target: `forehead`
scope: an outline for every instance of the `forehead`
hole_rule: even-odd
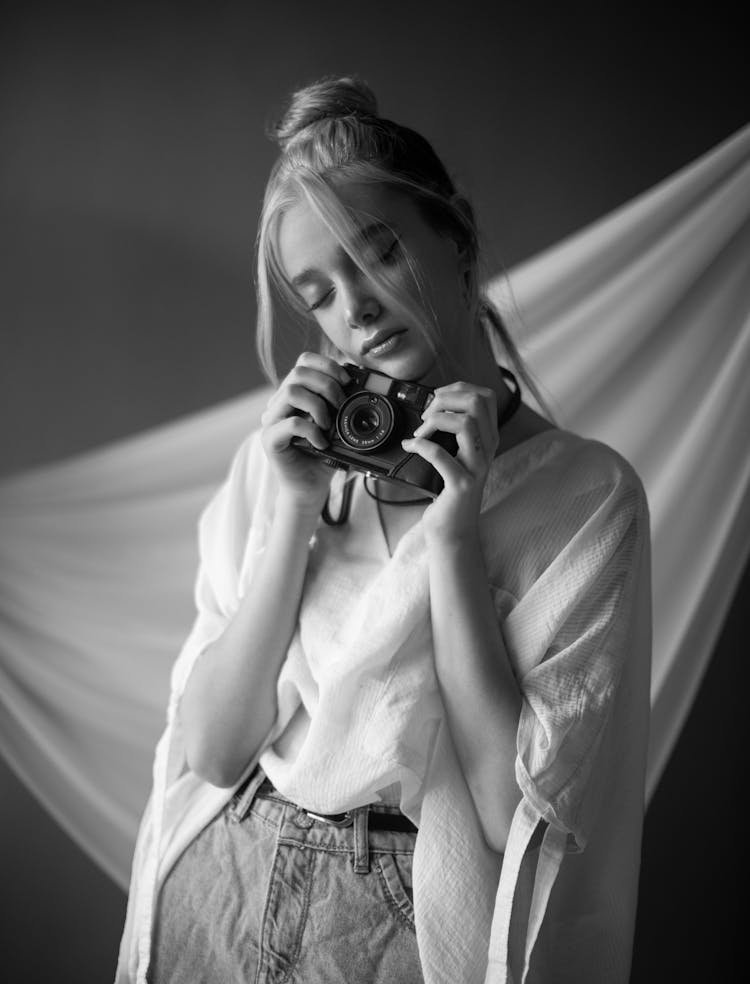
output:
[[[340,247],[339,240],[307,201],[300,201],[284,212],[280,219],[277,233],[278,255],[283,270],[290,279],[316,260],[320,263]],[[377,222],[398,232],[424,233],[427,229],[416,207],[409,197],[386,187],[370,184],[351,184],[337,189],[337,197],[348,212],[355,226],[363,230]]]

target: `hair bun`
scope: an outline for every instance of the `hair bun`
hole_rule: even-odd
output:
[[[295,91],[292,95],[290,105],[281,119],[270,127],[269,136],[284,149],[299,132],[314,123],[324,119],[356,115],[377,118],[378,112],[376,97],[368,85],[356,76],[341,77],[327,77]]]

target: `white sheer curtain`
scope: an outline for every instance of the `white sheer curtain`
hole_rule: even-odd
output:
[[[652,509],[654,584],[654,650],[649,795],[653,791],[687,714],[750,549],[750,458],[746,444],[750,411],[750,126],[652,191],[488,285],[557,412],[559,424],[611,444],[632,461],[644,481]],[[169,668],[192,622],[192,586],[196,565],[195,525],[200,510],[223,477],[234,448],[258,420],[269,392],[260,390],[175,423],[52,466],[35,469],[0,483],[0,751],[66,830],[120,885],[126,886],[137,823],[149,790],[152,749],[163,725]]]

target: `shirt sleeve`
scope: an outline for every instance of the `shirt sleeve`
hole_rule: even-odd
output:
[[[223,804],[229,792],[204,784],[197,776],[185,771],[185,753],[176,709],[194,664],[208,646],[221,635],[234,614],[247,587],[266,541],[275,493],[273,479],[257,432],[253,432],[237,449],[223,483],[214,491],[198,520],[199,563],[194,590],[196,617],[172,669],[166,725],[154,755],[152,794],[140,826],[131,877],[128,909],[116,980],[145,984],[150,959],[157,886],[168,868],[167,859],[176,857],[178,840],[184,846]]]
[[[496,904],[487,981],[507,980],[508,930],[521,861],[541,820],[546,823],[535,877],[519,979],[525,981],[531,954],[564,853],[583,850],[596,821],[607,763],[602,761],[602,741],[630,661],[642,657],[634,643],[636,625],[651,611],[639,611],[638,578],[649,576],[643,567],[650,557],[648,504],[640,480],[626,463],[611,451],[596,495],[590,480],[583,484],[587,510],[581,511],[580,497],[561,487],[545,538],[545,549],[565,532],[540,573],[503,622],[503,636],[523,697],[517,736],[516,779],[523,794],[509,831]],[[571,525],[570,514],[580,517]]]
[[[173,702],[180,699],[196,660],[208,646],[219,638],[235,613],[252,577],[254,565],[263,551],[271,521],[275,487],[260,440],[260,432],[254,432],[239,447],[233,457],[227,476],[201,513],[198,524],[199,563],[194,588],[196,617],[171,672],[171,694]]]
[[[573,849],[583,849],[595,809],[585,803],[593,764],[623,668],[629,656],[628,631],[634,618],[635,586],[642,546],[648,539],[648,514],[645,496],[636,475],[625,475],[603,494],[600,502],[513,610],[504,624],[504,635],[519,678],[523,700],[517,736],[516,777],[522,792],[544,820],[571,833]]]

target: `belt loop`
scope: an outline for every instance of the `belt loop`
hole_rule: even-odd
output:
[[[260,766],[258,765],[235,793],[229,808],[229,818],[235,822],[242,822],[248,813],[258,789],[266,777]]]
[[[368,819],[369,806],[362,806],[353,810],[354,858],[353,869],[355,873],[362,874],[368,873],[370,869],[369,852]]]

